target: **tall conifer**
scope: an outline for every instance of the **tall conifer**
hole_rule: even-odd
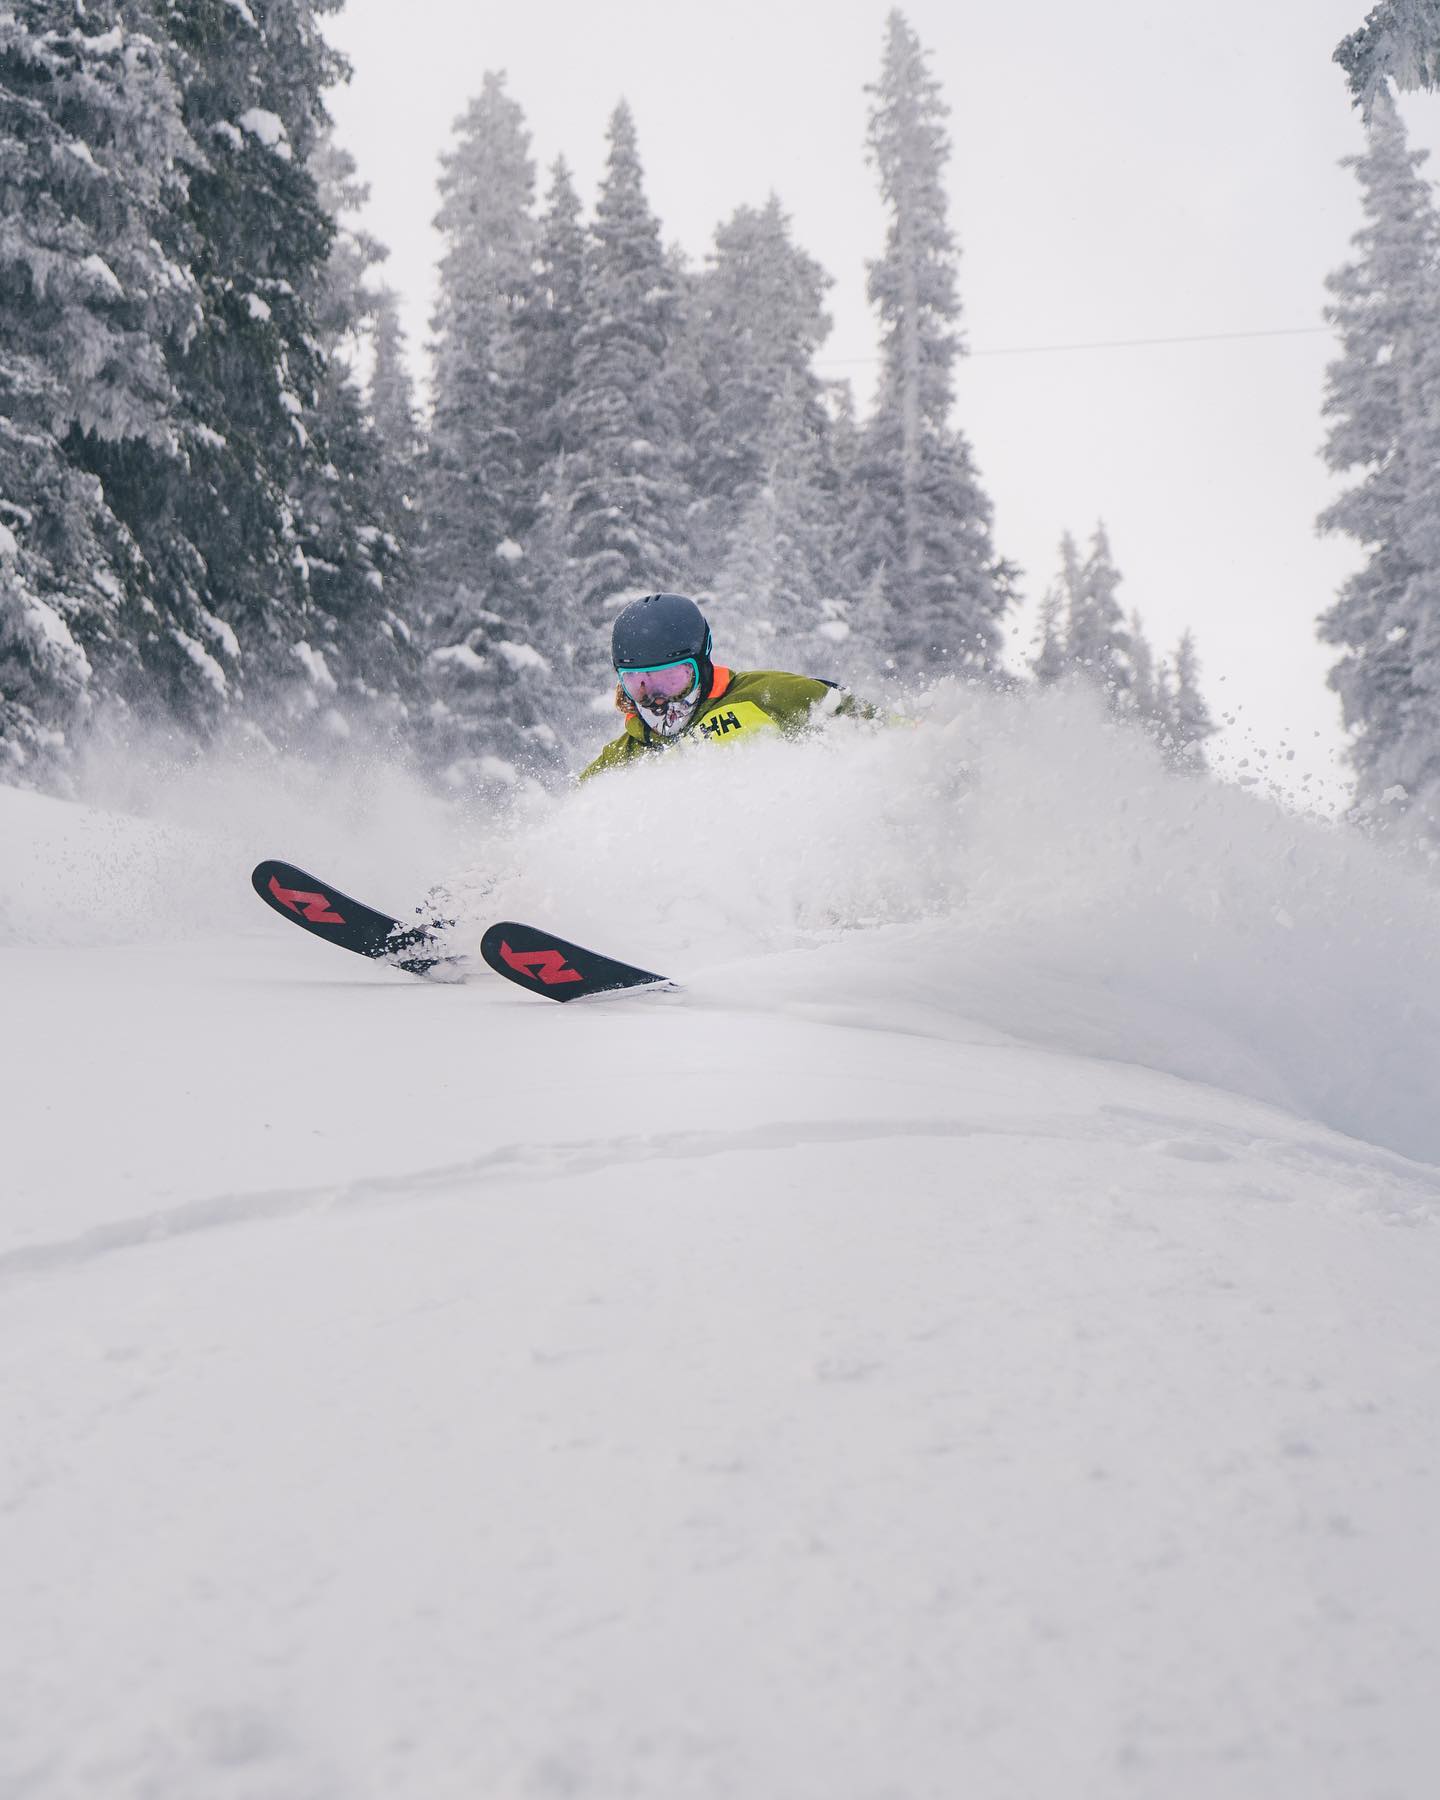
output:
[[[529,278],[516,321],[521,352],[519,452],[526,488],[525,527],[526,573],[533,599],[535,642],[553,666],[557,687],[557,715],[563,719],[576,699],[572,671],[576,647],[588,634],[577,594],[568,549],[572,485],[569,461],[579,444],[573,407],[578,335],[586,307],[587,239],[579,200],[567,162],[558,157],[551,169],[545,208],[540,219]]]
[[[161,39],[112,0],[100,0],[81,12],[59,0],[35,0],[24,9],[0,12],[0,502],[0,763],[29,779],[57,769],[71,731],[101,702],[140,698],[146,686],[136,644],[157,614],[152,571],[114,502],[89,467],[94,445],[131,446],[153,466],[181,457],[181,402],[167,357],[193,331],[198,291],[187,267],[193,247],[184,222],[188,178],[202,159],[183,125],[180,98]]]
[[[481,91],[457,122],[454,143],[443,158],[437,223],[445,243],[435,319],[434,402],[422,487],[421,587],[436,751],[461,779],[510,780],[531,761],[549,757],[550,661],[540,648],[523,542],[531,506],[522,462],[523,351],[518,322],[527,295],[536,230],[532,213],[535,179],[528,128],[500,73],[486,73]]]
[[[1440,232],[1430,188],[1419,172],[1425,154],[1408,151],[1403,124],[1392,102],[1382,94],[1375,104],[1366,153],[1351,160],[1361,182],[1366,222],[1355,238],[1356,259],[1328,279],[1333,301],[1326,314],[1341,333],[1341,354],[1330,366],[1324,407],[1330,425],[1324,454],[1331,469],[1359,477],[1320,517],[1321,528],[1342,532],[1360,542],[1368,556],[1321,619],[1321,636],[1344,652],[1330,676],[1353,734],[1350,753],[1362,802],[1401,790],[1412,796],[1440,779],[1440,732],[1435,724],[1440,675],[1440,648],[1434,643],[1440,573],[1440,449],[1433,420],[1440,416],[1440,308],[1436,304]]]
[[[1062,679],[1068,667],[1065,644],[1065,624],[1066,604],[1063,586],[1057,582],[1047,588],[1041,602],[1036,634],[1037,650],[1029,665],[1037,682],[1043,686],[1050,686]]]
[[[599,682],[608,670],[608,630],[616,605],[633,592],[663,588],[684,581],[683,514],[686,494],[679,470],[680,433],[674,398],[666,382],[668,359],[678,331],[680,300],[674,271],[661,246],[659,224],[646,199],[633,116],[623,101],[610,118],[608,159],[592,234],[586,308],[575,346],[575,381],[567,424],[577,446],[571,462],[568,544],[582,614],[577,655],[580,668]]]
[[[1121,706],[1131,684],[1130,639],[1117,595],[1122,575],[1115,564],[1106,529],[1101,522],[1092,537],[1089,553],[1076,579],[1073,573],[1074,551],[1068,540],[1065,552],[1067,575],[1072,584],[1067,643],[1070,664],[1104,692],[1112,705]]]
[[[999,621],[1010,602],[1013,571],[996,557],[991,540],[991,506],[979,483],[968,442],[950,423],[960,310],[956,273],[957,252],[948,221],[943,169],[950,149],[944,122],[948,112],[918,39],[898,9],[889,15],[882,77],[875,87],[868,142],[890,220],[884,255],[870,266],[869,294],[881,317],[883,365],[879,401],[866,429],[857,471],[858,549],[862,574],[882,569],[892,610],[895,655],[903,672],[994,667],[1000,644]]]
[[[843,642],[850,632],[836,581],[837,520],[833,492],[829,484],[825,441],[816,423],[811,386],[802,373],[783,373],[753,448],[757,464],[742,484],[743,505],[730,536],[729,551],[713,585],[716,602],[725,624],[727,653],[744,666],[772,667],[793,658],[806,667],[818,651],[817,635],[830,626],[829,637]]]
[[[413,478],[414,464],[419,445],[414,386],[409,366],[406,335],[400,318],[398,296],[392,288],[382,287],[376,292],[369,397],[370,418],[394,468],[401,473],[406,492]]]
[[[317,411],[326,370],[315,314],[315,292],[334,237],[309,162],[329,124],[322,95],[346,68],[322,37],[316,17],[338,0],[259,0],[241,7],[224,0],[193,0],[160,13],[184,96],[185,121],[205,160],[191,178],[184,222],[194,244],[191,264],[199,292],[196,328],[170,366],[184,402],[183,461],[160,466],[122,446],[114,454],[99,445],[91,461],[155,571],[157,613],[140,640],[153,689],[173,711],[203,730],[241,697],[257,708],[274,706],[288,690],[315,704],[327,698],[334,678],[325,661],[326,613],[316,606],[303,507],[331,459]]]
[[[691,331],[695,340],[699,390],[690,447],[693,459],[691,481],[697,506],[693,533],[711,543],[710,557],[744,550],[730,542],[740,518],[770,476],[772,416],[782,405],[791,416],[783,431],[801,430],[811,451],[825,452],[830,422],[813,359],[831,330],[823,299],[831,281],[817,262],[793,242],[787,216],[773,195],[763,208],[742,207],[716,231],[712,262],[695,283]]]
[[[1377,99],[1388,94],[1391,80],[1402,90],[1440,86],[1440,0],[1377,0],[1360,28],[1346,37],[1335,51],[1334,59],[1344,69],[1355,100],[1369,121]]]
[[[1218,730],[1199,685],[1199,663],[1192,635],[1188,630],[1182,636],[1176,649],[1172,677],[1166,700],[1168,737],[1173,759],[1182,767],[1193,768],[1203,765],[1205,741]]]

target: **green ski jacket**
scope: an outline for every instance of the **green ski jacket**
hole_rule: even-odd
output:
[[[623,702],[625,728],[579,775],[580,781],[691,738],[718,744],[749,740],[759,733],[777,730],[795,736],[826,717],[841,715],[875,717],[875,709],[830,682],[778,671],[732,671],[716,666],[710,692],[683,731],[670,740],[654,734],[627,701]]]

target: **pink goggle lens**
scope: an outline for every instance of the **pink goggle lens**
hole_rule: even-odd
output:
[[[650,705],[659,702],[670,702],[686,696],[699,682],[698,666],[692,658],[680,662],[647,669],[627,669],[618,671],[620,682],[628,696],[638,704]]]

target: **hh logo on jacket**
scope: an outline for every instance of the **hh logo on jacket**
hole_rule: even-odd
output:
[[[700,735],[712,741],[724,740],[735,734],[758,728],[774,728],[775,720],[754,702],[740,701],[722,711],[715,712],[700,722],[698,728]]]

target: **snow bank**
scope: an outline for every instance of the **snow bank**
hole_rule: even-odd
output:
[[[946,1034],[976,1020],[1033,1043],[1144,1064],[1273,1102],[1412,1156],[1440,1158],[1440,894],[1423,874],[1345,828],[1290,814],[1251,791],[1169,775],[1149,741],[1104,719],[1078,694],[1000,696],[954,687],[932,694],[916,729],[836,728],[798,747],[774,741],[667,756],[556,799],[524,802],[513,818],[496,888],[475,901],[476,917],[527,916],[653,966],[661,962],[707,996],[740,993],[752,1006],[825,1007],[833,1016]]]
[[[249,871],[263,856],[283,856],[377,902],[408,909],[456,854],[462,828],[455,805],[439,801],[377,749],[347,744],[339,763],[279,756],[265,743],[240,739],[204,757],[176,758],[154,743],[117,756],[93,747],[78,780],[89,805],[65,802],[0,786],[0,949],[7,945],[153,943],[264,928],[265,920],[249,890]]]
[[[1027,1800],[1351,1800],[1433,1787],[1436,1614],[1423,1551],[1439,1504],[1440,1176],[1247,1099],[1059,1046],[1208,1072],[1402,1142],[1422,1139],[1435,997],[1433,892],[1398,863],[1238,792],[1165,778],[1150,752],[1072,702],[947,694],[916,731],[837,730],[811,745],[707,748],[467,823],[370,753],[327,766],[282,759],[262,743],[181,765],[153,749],[88,771],[94,810],[0,789],[0,932],[42,940],[2,954],[0,1213],[0,1793],[60,1800],[555,1800],[1025,1796]],[[685,995],[558,1009],[494,982],[421,984],[315,945],[253,901],[247,870],[269,851],[398,908],[463,853],[490,873],[468,886],[474,920],[522,910],[686,975]],[[54,950],[59,923],[95,943],[129,912],[154,946]]]
[[[0,795],[0,941],[99,942],[261,926],[246,881],[260,855],[280,855],[382,905],[406,912],[448,870],[468,947],[494,917],[522,917],[683,978],[696,1005],[722,1002],[945,1037],[982,1030],[1043,1047],[1128,1062],[1225,1087],[1415,1157],[1440,1161],[1440,891],[1427,874],[1345,828],[1288,813],[1252,791],[1168,775],[1150,742],[1103,719],[1081,695],[999,695],[953,687],[931,694],[912,729],[838,723],[814,741],[685,749],[558,795],[521,783],[501,814],[465,815],[390,765],[383,751],[348,750],[340,768],[279,759],[264,745],[179,765],[149,755],[91,768],[86,797],[135,817],[91,817],[26,796]]]

